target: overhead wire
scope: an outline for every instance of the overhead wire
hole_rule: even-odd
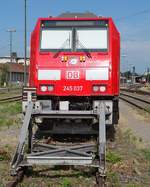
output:
[[[141,11],[140,11],[127,16],[119,17],[121,18],[116,18],[115,20],[119,22],[120,21],[128,19],[134,17],[144,14],[146,14],[150,12],[150,9],[146,9]]]

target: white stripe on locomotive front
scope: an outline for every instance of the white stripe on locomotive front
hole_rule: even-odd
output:
[[[108,80],[109,79],[108,68],[97,68],[99,69],[94,69],[86,70],[86,80]]]
[[[38,80],[61,80],[61,71],[59,70],[38,70]]]
[[[108,68],[106,67],[104,68],[90,69],[85,71],[85,80],[109,80],[109,75]],[[38,80],[61,80],[61,71],[59,70],[38,70]]]

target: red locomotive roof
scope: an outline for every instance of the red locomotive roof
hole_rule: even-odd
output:
[[[91,21],[104,20],[112,22],[113,25],[118,33],[119,33],[113,21],[112,17],[104,17],[100,16],[94,17],[95,16],[91,17],[50,17],[52,16],[45,18],[44,17],[38,18],[37,25],[39,25],[41,21],[58,21],[56,20],[61,21],[73,21],[77,20],[82,21],[82,20],[87,21]],[[35,28],[36,30],[36,27]]]
[[[83,18],[88,18],[86,17],[91,18],[99,17],[93,13],[89,12],[82,13],[78,12],[66,12],[61,14],[57,17],[66,17],[64,18],[72,17],[70,18],[74,17],[72,18],[76,17]]]
[[[111,20],[109,19],[113,20],[112,19],[111,17],[49,17],[47,18],[39,18],[38,21],[45,20]]]

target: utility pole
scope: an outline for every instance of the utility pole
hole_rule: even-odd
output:
[[[132,69],[132,84],[136,83],[135,82],[135,66],[133,66]]]
[[[24,86],[27,86],[27,66],[26,62],[27,56],[27,0],[24,0]]]
[[[16,31],[15,29],[8,29],[7,32],[9,32],[10,36],[10,45],[9,43],[10,47],[10,64],[9,68],[10,66],[9,70],[10,74],[9,75],[9,81],[11,86],[12,78],[11,66],[12,62],[12,38],[13,32],[17,32]]]
[[[125,65],[124,63],[123,74],[123,87],[125,87],[126,82],[125,69]],[[122,53],[121,58],[124,58],[124,62],[126,63],[127,54],[123,54]],[[122,61],[121,60],[121,62],[122,62]]]
[[[147,70],[147,82],[150,83],[150,69],[148,67]]]

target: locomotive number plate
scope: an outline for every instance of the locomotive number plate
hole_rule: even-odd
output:
[[[66,79],[79,79],[80,77],[80,72],[78,71],[66,71]]]
[[[69,92],[73,91],[80,92],[83,90],[83,86],[64,86],[63,89],[63,91],[71,91]]]

